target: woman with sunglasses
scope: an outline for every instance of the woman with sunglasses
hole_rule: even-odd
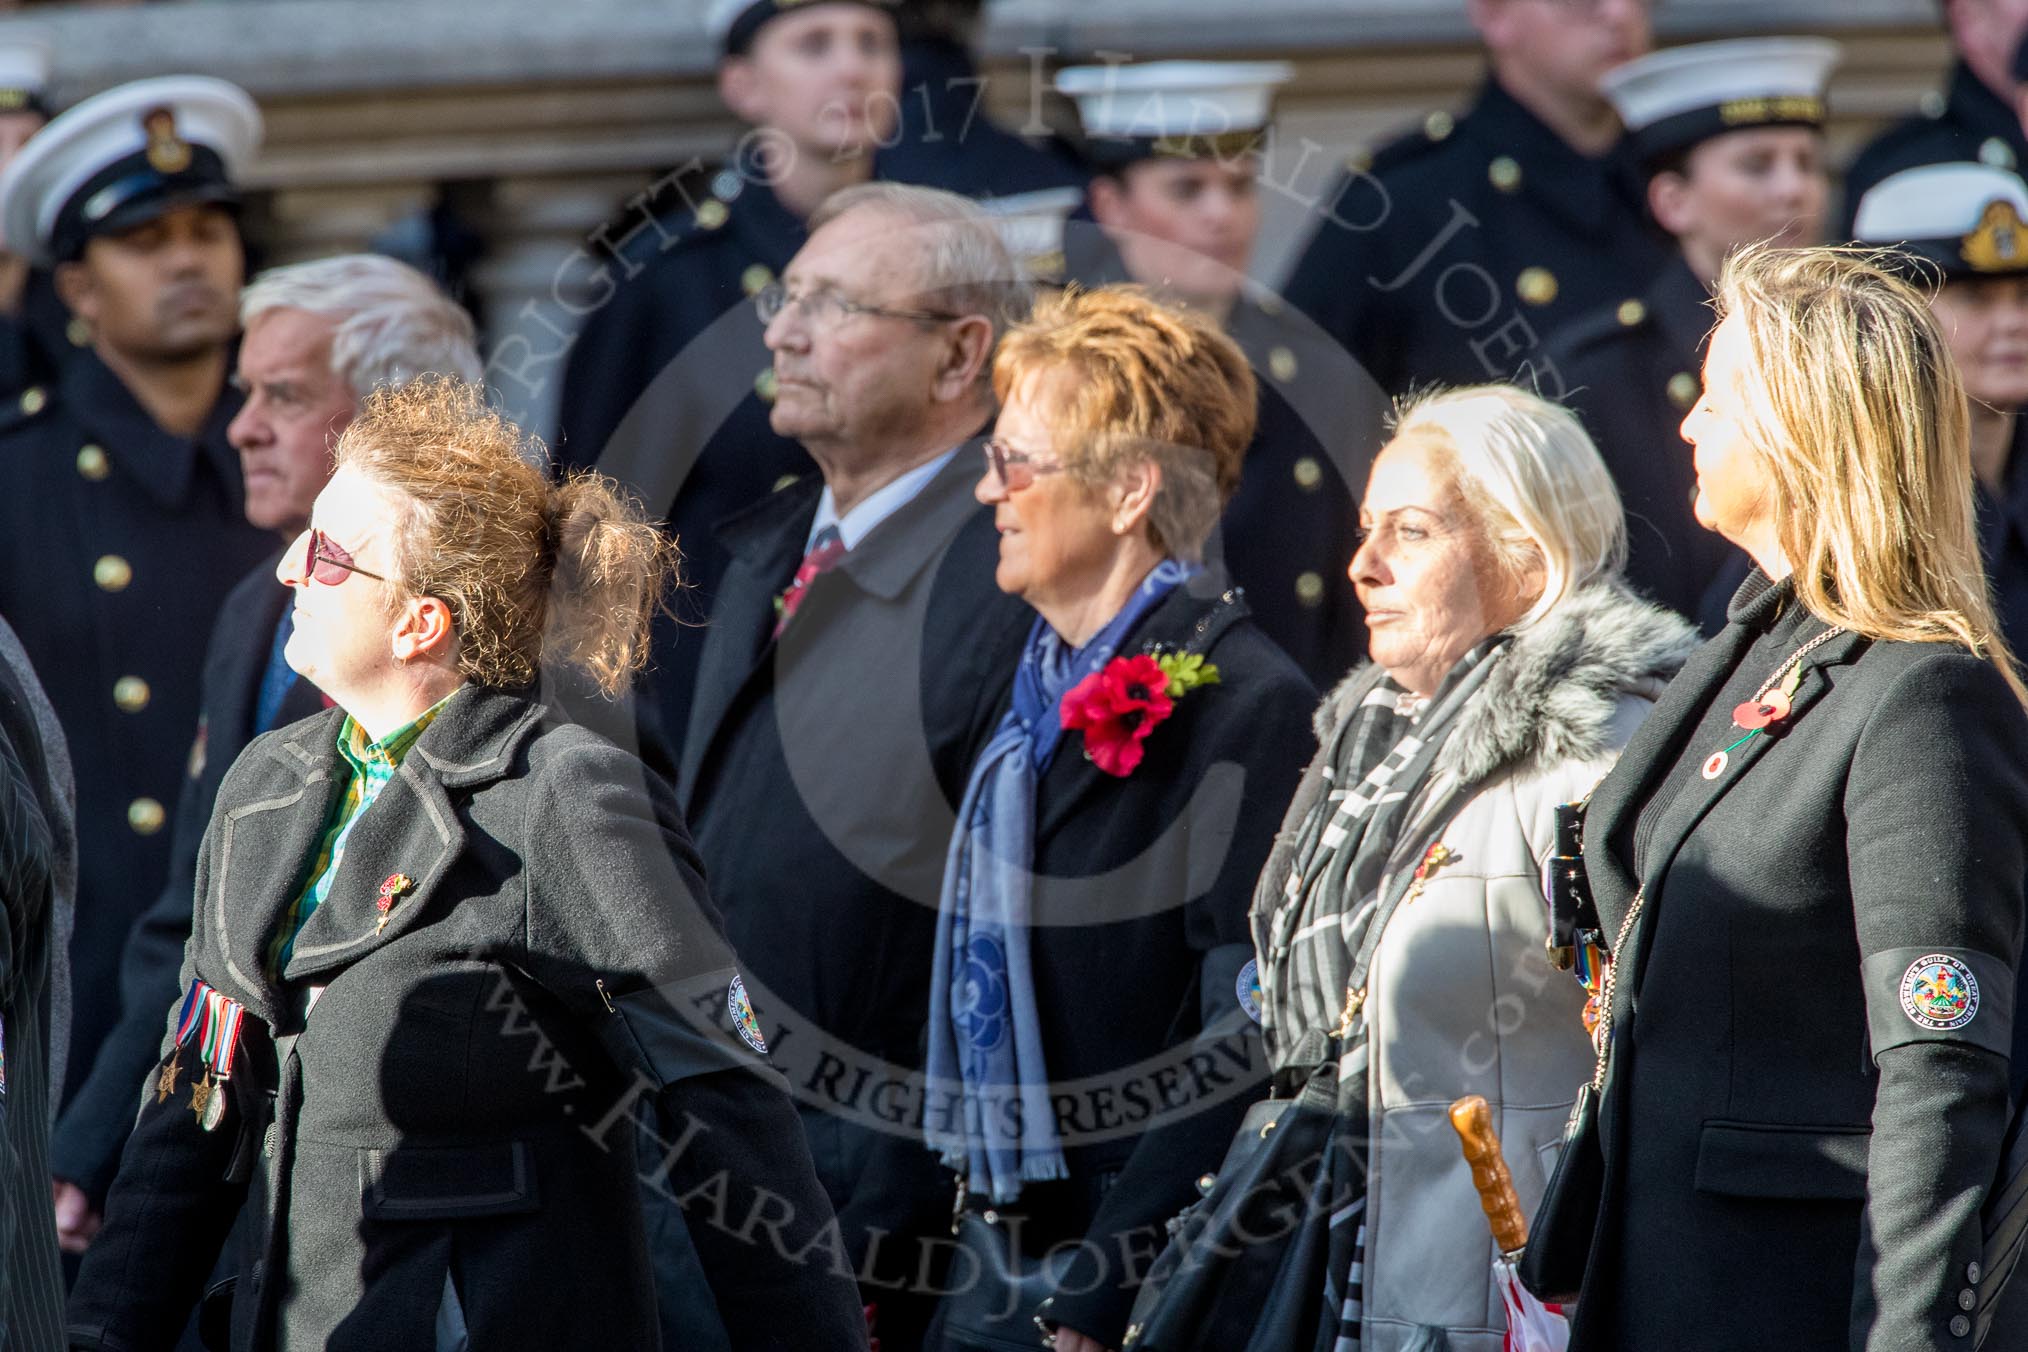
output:
[[[1001,531],[997,583],[1038,612],[997,731],[969,777],[945,873],[929,1022],[929,1144],[956,1170],[961,1241],[989,1272],[1020,1269],[1027,1283],[979,1281],[944,1301],[931,1347],[1007,1346],[990,1338],[1033,1337],[1037,1308],[1061,1350],[1122,1346],[1136,1283],[1171,1217],[1194,1197],[1262,1085],[1246,915],[1251,889],[1311,747],[1312,687],[1248,616],[1245,600],[1201,562],[1255,426],[1255,383],[1242,352],[1204,319],[1123,287],[1059,296],[1001,341],[993,376],[1002,409],[977,491]]]
[[[735,1346],[780,1349],[864,1345],[854,1286],[824,1264],[789,1261],[832,1220],[784,1087],[772,1070],[671,793],[631,755],[550,711],[535,683],[544,669],[575,668],[617,695],[643,660],[647,623],[674,577],[673,547],[601,478],[549,485],[517,428],[486,408],[476,387],[435,378],[373,395],[337,443],[335,473],[277,576],[296,592],[287,659],[337,706],[253,741],[222,782],[201,859],[180,1001],[69,1310],[72,1347],[169,1348],[237,1221],[237,1272],[228,1313],[232,1348],[654,1347],[658,1334],[637,1179],[636,1130],[686,1123],[681,1138],[648,1143],[658,1185],[679,1196],[705,1188],[733,1218],[765,1203],[784,1225],[762,1243],[733,1225],[697,1224],[692,1235]]]

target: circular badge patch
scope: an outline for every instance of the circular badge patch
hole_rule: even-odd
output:
[[[1262,992],[1256,960],[1250,958],[1240,971],[1236,981],[1236,993],[1239,1005],[1248,1018],[1257,1025],[1261,1023],[1262,1009]]]
[[[734,976],[728,989],[727,1006],[734,1029],[742,1039],[757,1052],[765,1055],[768,1050],[756,1015],[745,990],[742,977]]]
[[[1907,1016],[1920,1027],[1934,1031],[1949,1031],[1964,1027],[1976,1015],[1979,1004],[1978,983],[1969,966],[1957,958],[1946,954],[1929,954],[1918,959],[1907,969],[1900,984],[1900,1003]]]

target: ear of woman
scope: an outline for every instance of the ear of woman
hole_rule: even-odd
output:
[[[419,659],[431,659],[448,666],[454,662],[454,625],[449,607],[441,599],[425,596],[413,598],[405,602],[390,634],[391,651],[396,661],[405,665]]]
[[[1110,489],[1113,499],[1111,529],[1115,535],[1124,536],[1134,533],[1146,522],[1162,486],[1163,476],[1161,466],[1153,460],[1140,460],[1127,465]]]

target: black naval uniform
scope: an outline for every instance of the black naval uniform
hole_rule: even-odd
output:
[[[1422,129],[1382,147],[1368,168],[1352,168],[1314,208],[1323,219],[1289,279],[1287,296],[1329,332],[1393,395],[1434,382],[1457,384],[1516,379],[1552,398],[1562,394],[1558,373],[1544,369],[1543,338],[1588,310],[1638,292],[1667,258],[1666,245],[1645,221],[1643,180],[1626,146],[1598,159],[1581,155],[1490,78],[1465,114],[1432,113]]]
[[[1716,316],[1708,304],[1709,292],[1680,255],[1664,267],[1645,291],[1580,319],[1553,338],[1548,349],[1567,386],[1566,402],[1581,415],[1620,491],[1627,520],[1629,551],[1627,576],[1636,588],[1663,604],[1695,619],[1727,561],[1740,551],[1696,521],[1691,504],[1697,483],[1691,448],[1679,435],[1681,421],[1700,395],[1704,344]]]
[[[984,113],[987,83],[964,45],[937,37],[903,42],[903,76],[897,144],[878,154],[880,178],[936,187],[986,200],[1085,184],[1087,174],[1057,145],[1036,146],[998,125]]]
[[[1952,67],[1947,93],[1926,95],[1922,111],[1897,123],[1868,144],[1855,159],[1845,177],[1843,209],[1839,238],[1849,238],[1858,203],[1873,186],[1897,171],[1937,163],[1971,160],[2018,173],[2028,161],[2028,141],[2016,110],[1985,85],[1961,59]]]
[[[33,385],[52,383],[65,357],[88,341],[88,333],[58,298],[50,271],[37,267],[28,271],[16,313],[0,319],[0,398],[15,396]]]
[[[774,433],[767,420],[775,379],[751,298],[776,278],[808,237],[804,223],[782,204],[757,172],[729,168],[712,179],[712,192],[662,225],[637,235],[626,252],[635,275],[615,264],[616,289],[609,302],[588,317],[570,351],[559,420],[558,458],[565,467],[595,466],[641,492],[650,515],[665,517],[684,554],[682,569],[688,589],[676,603],[677,621],[658,620],[653,664],[640,689],[642,708],[677,743],[687,725],[691,688],[709,613],[729,558],[713,536],[717,524],[815,466],[799,444]]]
[[[67,361],[56,388],[23,392],[0,431],[0,612],[15,629],[44,681],[70,744],[76,775],[80,853],[79,895],[71,955],[75,1003],[69,1053],[71,1066],[87,1067],[114,1018],[121,953],[131,927],[161,888],[169,859],[168,806],[177,799],[196,721],[204,646],[222,599],[251,566],[273,548],[273,536],[245,523],[239,462],[223,434],[241,399],[226,389],[196,439],[165,434],[97,356],[82,349]]]
[[[1208,549],[1243,589],[1254,621],[1321,688],[1329,688],[1364,655],[1364,620],[1347,572],[1357,541],[1356,491],[1362,491],[1371,453],[1378,446],[1384,399],[1327,334],[1267,289],[1248,285],[1225,320],[1225,330],[1244,352],[1259,382],[1258,425],[1242,463],[1241,482]],[[1132,280],[1116,248],[1089,216],[1088,206],[1066,223],[1065,252],[1071,277],[1087,287]]]

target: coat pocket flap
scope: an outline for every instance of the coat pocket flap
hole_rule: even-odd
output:
[[[1865,1199],[1871,1128],[1860,1126],[1801,1126],[1782,1124],[1713,1121],[1702,1126],[1695,1177],[1697,1191],[1719,1195],[1781,1199],[1860,1200]]]
[[[538,1199],[532,1149],[527,1141],[508,1141],[470,1146],[402,1146],[392,1149],[359,1149],[358,1156],[363,1215],[370,1220],[415,1220],[494,1216],[536,1211]]]

